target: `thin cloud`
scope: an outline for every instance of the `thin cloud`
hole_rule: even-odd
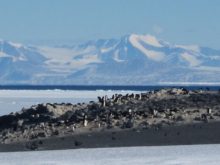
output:
[[[65,45],[69,45],[74,46],[72,45],[78,44],[85,43],[87,40],[83,38],[79,38],[74,39],[34,39],[36,40],[32,39],[24,40],[22,43],[26,45],[32,45],[47,46],[52,46]]]
[[[159,34],[163,32],[163,29],[157,25],[153,25],[153,27],[152,28],[155,33]]]

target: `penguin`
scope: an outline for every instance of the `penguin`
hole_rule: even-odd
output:
[[[98,123],[98,128],[102,127],[101,126],[101,123],[99,121]]]
[[[102,99],[101,104],[102,102],[102,107],[105,107],[106,103],[105,105],[106,101],[105,103],[105,97],[103,95]]]
[[[111,109],[108,115],[108,118],[112,117],[113,113],[112,115],[112,111]]]
[[[114,102],[118,102],[119,101],[119,97],[116,97],[114,100]]]
[[[128,117],[130,120],[133,116],[132,111],[130,108],[128,111]]]
[[[133,94],[129,95],[130,98],[134,98],[134,94],[132,93]]]
[[[141,100],[142,96],[140,93],[139,95],[136,96],[138,96],[138,100]]]
[[[207,119],[207,115],[206,114],[202,114],[201,117],[202,121],[203,120]]]
[[[121,97],[123,96],[118,95],[115,99],[114,101],[116,102],[120,102],[121,101]]]
[[[106,94],[105,96],[105,101],[109,100],[108,99],[108,96]]]
[[[102,102],[102,101],[101,97],[98,96],[98,99],[101,104]]]
[[[113,93],[112,98],[113,101],[115,99],[115,95]]]
[[[153,114],[154,116],[158,113],[157,112],[156,110],[153,110]]]
[[[211,114],[211,112],[212,114],[211,109],[207,108],[207,114]]]
[[[179,88],[183,91],[184,94],[188,94],[188,90],[187,92],[186,88],[182,87]]]
[[[203,92],[203,88],[201,88],[200,87],[199,92]]]
[[[133,98],[135,99],[136,98],[136,94],[134,94]]]
[[[40,128],[45,129],[45,127],[44,123],[40,123]]]
[[[86,113],[83,118],[83,124],[86,128],[88,122]]]

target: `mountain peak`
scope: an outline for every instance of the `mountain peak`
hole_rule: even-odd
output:
[[[9,44],[9,45],[14,47],[17,48],[21,48],[23,45],[19,43],[15,43],[2,39],[0,39],[0,44]]]
[[[219,82],[219,77],[220,71],[219,67],[220,63],[220,51],[213,50],[209,48],[202,48],[198,46],[190,46],[172,45],[168,42],[157,38],[149,34],[143,35],[131,34],[118,39],[103,39],[89,42],[71,47],[59,46],[61,47],[45,47],[25,46],[0,39],[0,83],[22,83],[24,82],[46,84],[120,84],[154,84],[160,82],[176,82],[215,81]],[[58,48],[63,47],[62,50]]]
[[[143,42],[149,45],[157,47],[162,47],[164,46],[160,44],[158,39],[156,37],[149,34],[145,35],[139,35],[133,34],[129,36],[129,41],[132,43],[136,43],[137,41],[139,42]]]
[[[0,44],[4,43],[6,41],[4,39],[0,39]]]
[[[13,46],[17,48],[20,48],[24,45],[17,43],[7,42],[12,46]]]

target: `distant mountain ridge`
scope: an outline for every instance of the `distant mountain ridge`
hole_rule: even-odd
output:
[[[25,46],[2,40],[0,40],[0,84],[45,84],[58,85],[63,84],[92,85],[147,85],[170,84],[191,84],[193,83],[198,84],[209,83],[218,84],[220,81],[220,50],[216,50],[206,47],[173,45],[166,41],[157,38],[151,35],[137,35],[134,34],[125,36],[118,40],[115,39],[90,41],[84,44],[73,46],[40,47],[36,46]]]

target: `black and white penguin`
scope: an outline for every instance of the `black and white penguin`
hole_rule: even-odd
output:
[[[189,93],[186,88],[182,87],[179,88],[183,91],[184,94],[188,94]]]
[[[207,114],[211,114],[212,112],[210,108],[207,108]]]
[[[141,100],[142,96],[141,94],[137,94],[137,99],[140,100]]]
[[[122,95],[118,95],[115,99],[114,101],[116,102],[120,102],[121,101]]]
[[[203,88],[201,88],[200,87],[199,92],[203,92]]]
[[[128,110],[128,115],[126,116],[130,119],[133,118],[133,114],[131,109]]]
[[[83,124],[86,128],[88,122],[86,113],[83,118]]]
[[[203,120],[207,119],[207,115],[206,114],[202,114],[201,117],[202,121]]]
[[[115,98],[115,94],[112,95],[112,100],[116,99]]]
[[[151,115],[155,116],[157,113],[158,112],[154,109],[152,109],[150,110],[151,114]]]
[[[134,98],[134,94],[132,93],[133,94],[129,95],[130,99]]]

